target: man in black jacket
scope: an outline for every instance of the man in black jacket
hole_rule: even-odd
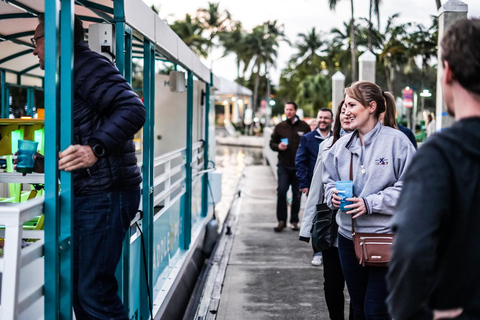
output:
[[[393,230],[396,234],[388,276],[389,294],[388,303],[391,314],[395,320],[414,319],[480,319],[480,121],[480,61],[477,56],[480,51],[480,19],[464,20],[456,21],[446,32],[441,43],[441,56],[439,63],[444,100],[448,111],[457,121],[451,128],[433,136],[420,148],[405,175],[403,189],[393,221]]]
[[[287,119],[276,126],[271,136],[270,145],[271,150],[278,152],[277,186],[277,215],[278,225],[274,229],[275,232],[280,232],[286,227],[287,215],[287,191],[291,185],[293,197],[292,201],[290,221],[293,230],[299,230],[298,226],[301,194],[298,180],[296,176],[295,161],[296,154],[300,141],[302,135],[310,132],[310,128],[308,124],[300,119],[296,116],[297,106],[295,102],[286,102],[284,110]]]
[[[141,101],[113,64],[103,56],[90,50],[84,39],[82,22],[75,18],[74,70],[74,144],[60,152],[59,169],[74,172],[73,271],[73,305],[77,319],[128,319],[127,313],[117,293],[118,285],[115,276],[115,271],[121,255],[123,238],[139,208],[141,175],[136,158],[133,137],[141,128],[145,121],[146,111]],[[40,68],[44,69],[45,52],[44,47],[44,23],[43,16],[39,17],[40,22],[32,39],[35,49],[33,54],[39,57]]]

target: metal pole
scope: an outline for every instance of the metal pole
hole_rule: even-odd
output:
[[[154,114],[154,76],[154,46],[149,40],[145,40],[144,45],[144,81],[143,85],[144,99],[144,104],[146,108],[146,122],[143,129],[143,184],[142,197],[143,209],[142,230],[144,239],[146,256],[145,258],[147,265],[147,275],[141,267],[141,291],[143,298],[140,302],[141,307],[140,311],[141,315],[140,319],[149,319],[150,308],[148,295],[152,296],[152,276],[153,234],[153,218],[154,213],[153,202],[153,138]],[[150,286],[147,289],[146,280]]]
[[[205,87],[205,118],[204,137],[205,141],[204,148],[204,170],[207,170],[209,165],[209,124],[210,102],[210,84],[206,82]],[[208,204],[209,206],[208,199],[209,195],[208,190],[208,172],[204,172],[202,179],[202,216],[204,217],[208,215]]]
[[[73,55],[74,25],[74,0],[61,0],[60,39],[61,39],[60,78],[61,83],[60,88],[60,149],[64,150],[73,144]],[[60,259],[60,315],[61,319],[72,319],[72,313],[73,255],[72,220],[73,212],[73,175],[71,172],[61,171],[60,174],[61,187],[60,192],[60,206],[59,210],[60,222],[60,237],[59,241]]]
[[[191,165],[192,161],[193,132],[193,74],[190,69],[187,76],[187,117],[186,152],[186,182],[185,204],[183,221],[184,221],[183,229],[184,233],[184,238],[183,247],[185,250],[189,249],[190,244],[191,240],[192,212],[192,169]]]

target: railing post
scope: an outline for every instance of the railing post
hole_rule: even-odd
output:
[[[436,113],[437,117],[436,124],[436,131],[441,131],[449,127],[454,123],[455,119],[447,113],[447,109],[443,97],[441,82],[441,48],[440,44],[446,29],[456,21],[460,19],[467,18],[468,9],[468,5],[459,0],[450,0],[445,3],[442,6],[439,10],[438,19],[438,51],[437,56],[439,61],[437,71],[437,81],[436,104]]]
[[[336,110],[338,105],[343,99],[344,95],[345,83],[345,77],[342,72],[338,71],[332,76],[332,111],[334,115],[336,114]]]
[[[207,170],[209,165],[209,124],[210,102],[210,84],[206,82],[205,87],[205,106],[204,125],[205,123],[204,132],[204,141],[205,141],[203,149],[204,166],[204,170]],[[204,217],[208,215],[209,198],[208,187],[209,189],[208,182],[209,184],[208,177],[208,172],[204,172],[202,179],[202,216]]]
[[[187,130],[186,139],[186,184],[185,203],[183,221],[183,230],[184,234],[183,249],[187,250],[189,248],[191,240],[192,214],[192,169],[191,165],[192,161],[193,132],[193,84],[193,72],[189,69],[187,76],[187,113],[186,126]]]
[[[146,122],[143,129],[143,189],[142,193],[143,209],[142,229],[143,233],[146,255],[145,259],[147,266],[147,273],[144,272],[144,268],[141,268],[141,290],[142,298],[140,302],[141,308],[141,319],[149,319],[150,308],[148,296],[152,297],[152,292],[153,246],[153,221],[154,211],[153,202],[154,198],[153,189],[153,178],[154,154],[153,135],[154,119],[155,115],[154,110],[154,83],[155,61],[155,52],[153,44],[149,40],[145,40],[144,45],[144,74],[143,93],[144,103],[146,110]],[[148,281],[149,287],[145,286]]]

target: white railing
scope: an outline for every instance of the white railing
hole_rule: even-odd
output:
[[[4,254],[0,261],[0,272],[2,273],[1,292],[0,319],[6,320],[21,319],[43,319],[44,260],[43,256],[44,238],[44,231],[36,230],[23,230],[24,223],[43,213],[44,197],[39,197],[23,203],[0,203],[0,224],[6,228],[0,231],[0,238],[5,238]],[[22,248],[22,239],[37,240],[28,246]]]

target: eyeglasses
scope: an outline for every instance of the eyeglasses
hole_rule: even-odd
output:
[[[32,43],[35,48],[37,47],[37,43],[38,39],[40,39],[44,37],[44,35],[40,35],[42,36],[34,37],[30,39]]]

